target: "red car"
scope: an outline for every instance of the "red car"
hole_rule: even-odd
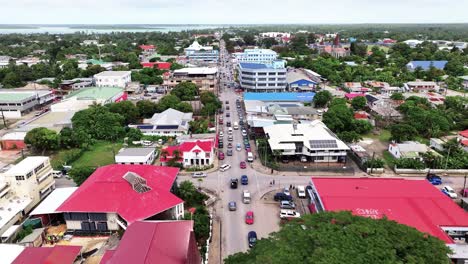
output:
[[[240,168],[242,169],[246,169],[246,162],[242,161],[240,163]]]
[[[254,215],[253,211],[249,211],[246,213],[245,220],[246,224],[249,224],[250,225],[254,223]]]
[[[218,157],[219,160],[224,160],[225,156],[223,152],[219,152]]]

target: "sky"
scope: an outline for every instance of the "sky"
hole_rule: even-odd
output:
[[[303,23],[308,24],[335,23],[459,23],[468,22],[468,0],[315,0],[166,0],[0,0],[0,24],[284,24]]]

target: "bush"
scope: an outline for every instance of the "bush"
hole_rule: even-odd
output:
[[[395,165],[397,168],[406,169],[415,169],[420,170],[425,168],[426,167],[424,162],[418,159],[406,158],[401,158],[394,161]]]
[[[190,167],[185,169],[185,171],[190,172],[202,171],[210,169],[214,167],[214,166],[212,163],[211,165],[205,166]]]
[[[367,168],[383,168],[385,163],[383,159],[377,158],[372,160],[372,159],[365,162],[364,165]]]

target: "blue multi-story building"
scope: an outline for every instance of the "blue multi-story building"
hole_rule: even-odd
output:
[[[285,91],[287,86],[285,62],[282,60],[275,60],[268,64],[262,63],[252,63],[240,62],[238,66],[238,71],[239,73],[238,78],[241,86],[244,90],[252,92],[280,92]]]

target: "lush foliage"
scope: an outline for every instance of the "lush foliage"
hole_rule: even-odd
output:
[[[449,263],[448,254],[449,250],[443,241],[420,232],[413,228],[385,219],[377,219],[355,216],[348,212],[322,212],[324,213],[304,215],[300,220],[292,221],[282,226],[279,232],[273,233],[270,237],[259,240],[253,249],[245,253],[237,253],[225,259],[225,264],[248,263],[348,263],[364,264],[369,263]]]
[[[35,151],[44,153],[45,151],[58,149],[59,145],[59,135],[55,131],[42,127],[38,127],[40,128],[35,128],[29,131],[26,135],[24,141],[26,144],[30,144]]]
[[[73,116],[72,120],[73,128],[79,131],[83,131],[88,134],[94,139],[101,140],[107,140],[111,141],[116,140],[123,137],[124,133],[124,117],[117,113],[112,113],[107,107],[98,105],[94,105],[89,108],[78,112]]]
[[[68,173],[73,180],[78,186],[82,184],[95,170],[97,168],[92,167],[80,166],[73,166],[72,169],[68,171]]]
[[[195,100],[196,96],[198,96],[198,90],[197,85],[191,82],[182,82],[178,84],[171,90],[171,94],[177,96],[180,100],[185,101],[190,101]]]
[[[314,102],[315,107],[325,107],[330,102],[333,97],[331,93],[329,91],[325,90],[321,91],[320,91],[315,94],[313,102]]]

